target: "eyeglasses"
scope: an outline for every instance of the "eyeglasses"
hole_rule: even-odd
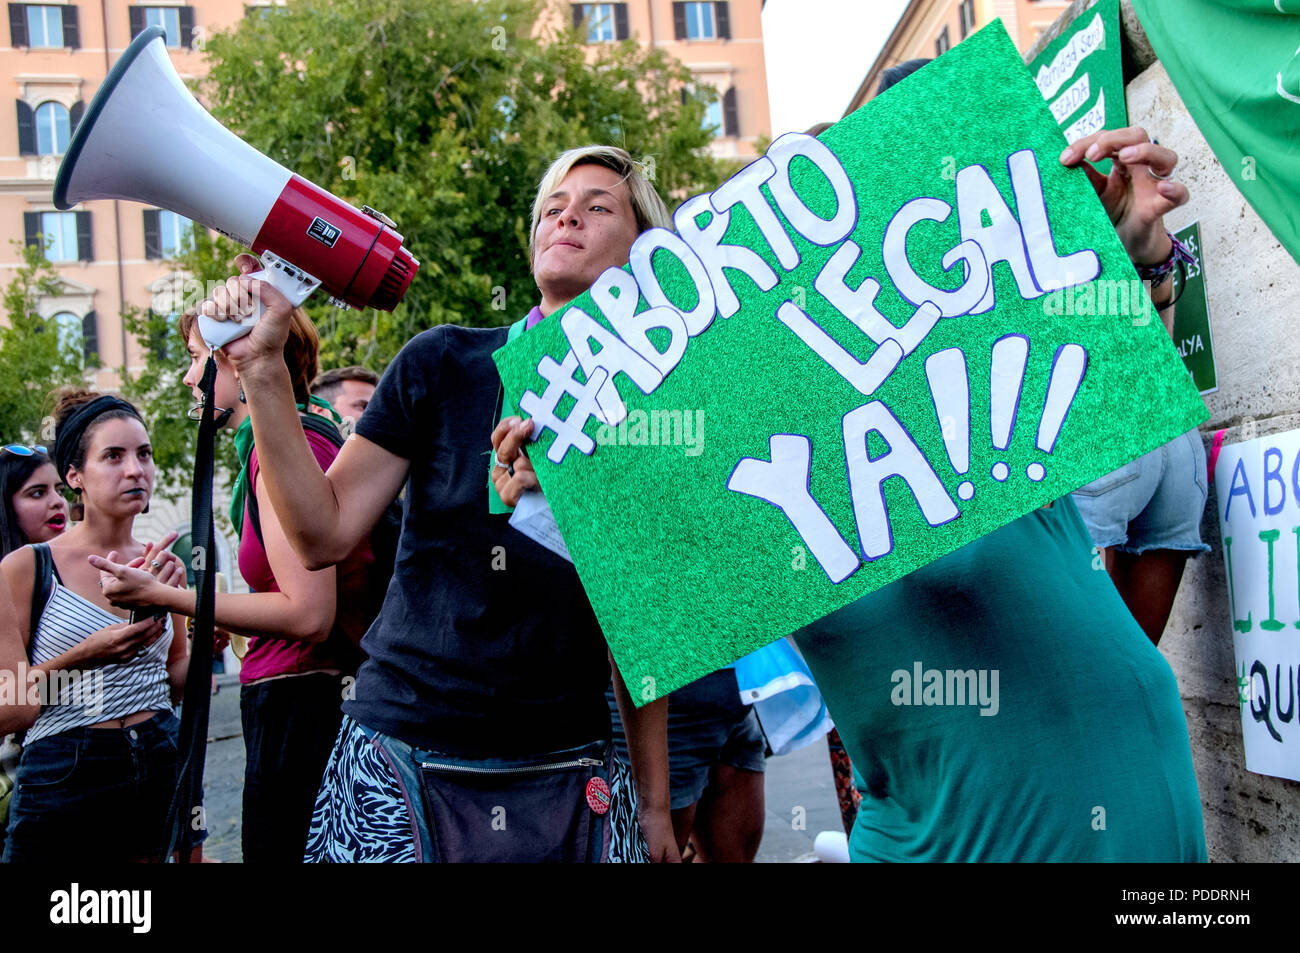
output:
[[[9,452],[19,456],[27,457],[32,456],[36,453],[48,454],[47,448],[39,445],[28,446],[16,444],[3,445],[0,450]]]

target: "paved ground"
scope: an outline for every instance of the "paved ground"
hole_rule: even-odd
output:
[[[766,787],[766,822],[758,862],[796,862],[812,860],[813,841],[820,830],[841,830],[825,741],[793,753],[768,760]],[[205,814],[210,829],[204,856],[223,862],[240,862],[240,822],[244,750],[240,726],[239,688],[236,676],[218,676],[220,691],[212,700],[205,782]]]

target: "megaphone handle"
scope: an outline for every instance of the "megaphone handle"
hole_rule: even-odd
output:
[[[286,297],[294,307],[301,305],[320,284],[319,280],[280,258],[270,251],[264,251],[261,256],[264,268],[248,276],[268,283]],[[265,311],[259,296],[254,302],[254,313],[239,321],[219,321],[203,315],[198,316],[200,332],[205,344],[214,349],[220,347],[249,333]]]

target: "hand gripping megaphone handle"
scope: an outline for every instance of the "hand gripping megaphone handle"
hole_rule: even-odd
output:
[[[264,268],[248,276],[268,283],[285,296],[294,307],[301,305],[322,282],[268,251],[264,251],[260,256]],[[259,297],[254,300],[254,313],[238,321],[230,320],[217,320],[203,315],[199,316],[200,333],[205,343],[211,348],[216,349],[249,333],[260,318],[265,309]]]

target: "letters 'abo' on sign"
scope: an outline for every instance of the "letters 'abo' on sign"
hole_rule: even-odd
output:
[[[1083,171],[1061,167],[1062,133],[1000,23],[994,23],[815,139],[791,134],[711,194],[693,197],[675,212],[674,231],[654,229],[636,240],[627,269],[610,269],[591,289],[495,355],[507,390],[536,425],[530,456],[619,667],[642,704],[708,673],[997,528],[1196,426],[1206,411],[1144,294],[1097,297],[1109,281],[1132,286],[1133,270]],[[703,437],[687,455],[672,438],[649,442],[618,439],[629,417],[665,408],[697,415]],[[1062,308],[1062,296],[1086,294],[1106,307]]]

